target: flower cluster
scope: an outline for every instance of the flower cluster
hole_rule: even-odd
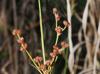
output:
[[[56,25],[55,30],[58,36],[60,36],[65,29],[70,26],[70,24],[67,20],[63,20],[63,22],[64,28],[61,28],[60,25],[59,27],[57,22],[60,21],[61,17],[61,16],[58,10],[56,9],[58,8],[53,8],[53,13],[55,17],[56,23]]]
[[[65,27],[71,26],[70,25],[70,23],[66,20],[64,20],[63,23]]]
[[[39,69],[43,74],[47,74],[51,71],[52,67],[53,59],[46,60],[44,64],[43,65],[42,58],[43,57],[37,56],[34,58],[34,60],[37,65]]]
[[[12,33],[14,36],[19,35],[21,35],[21,31],[18,29],[14,29]]]
[[[53,47],[53,52],[50,53],[50,55],[53,59],[54,58],[59,54],[59,50],[60,50],[55,44]]]
[[[59,55],[57,54],[61,54],[62,49],[68,48],[69,44],[68,46],[68,43],[64,42],[66,41],[61,42],[61,48],[60,48],[57,46],[58,40],[59,37],[66,28],[67,27],[70,25],[67,20],[64,20],[63,23],[65,27],[63,28],[62,28],[56,24],[58,23],[56,22],[60,21],[61,17],[57,9],[55,7],[53,10],[54,17],[55,15],[56,25],[55,30],[57,34],[57,36],[55,44],[53,47],[53,49],[51,53],[50,54],[50,58],[44,62],[43,61],[43,57],[37,56],[34,58],[33,59],[31,55],[27,50],[27,44],[24,40],[24,39],[21,35],[21,31],[18,29],[13,30],[13,33],[12,34],[16,37],[17,41],[21,48],[20,47],[20,51],[25,51],[29,58],[32,62],[35,68],[42,74],[49,74],[51,71],[53,67],[53,63],[57,62],[55,60],[55,58]]]
[[[24,39],[21,35],[21,31],[18,29],[14,29],[12,34],[16,37],[17,41],[17,42],[20,46],[20,48],[21,46],[20,51],[26,51],[26,52],[29,57],[29,58],[33,63],[38,70],[39,71],[44,74],[48,74],[51,70],[51,67],[53,66],[51,66],[53,62],[53,59],[46,60],[44,64],[43,63],[43,58],[39,56],[37,56],[34,58],[32,58],[32,57],[28,51],[25,49],[27,49],[27,45],[24,40]],[[55,54],[57,51],[54,50]],[[56,49],[57,49],[57,48],[56,47]]]
[[[21,31],[18,29],[14,29],[12,34],[16,37],[17,41],[20,45],[21,46],[20,51],[23,51],[27,49],[27,43],[25,42],[23,37],[21,37]]]
[[[38,56],[37,55],[34,59],[35,62],[37,63],[42,62],[42,57]]]

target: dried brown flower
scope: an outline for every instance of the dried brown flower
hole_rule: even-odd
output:
[[[57,33],[59,37],[62,33],[62,28],[59,26],[55,28],[56,33],[57,31]]]
[[[58,12],[57,8],[53,8],[53,14],[56,14]]]
[[[53,58],[57,57],[56,56],[56,54],[52,52],[51,51],[50,56]]]
[[[21,32],[19,29],[14,29],[12,33],[14,36],[19,34],[20,36]]]
[[[42,61],[42,57],[38,56],[37,55],[34,59],[35,62],[38,63]]]
[[[67,27],[70,25],[68,21],[66,20],[65,21],[64,19],[63,24]]]
[[[43,64],[41,64],[40,67],[40,69],[44,71],[46,68],[47,67]]]
[[[24,38],[22,37],[17,40],[17,41],[19,44],[23,44],[24,42]]]

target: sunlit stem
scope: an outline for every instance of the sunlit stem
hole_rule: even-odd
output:
[[[32,57],[28,51],[26,49],[25,51],[26,53],[32,62],[35,66],[36,68],[40,73],[41,74],[43,73],[39,70],[39,69],[37,65],[34,60],[33,58],[32,60]]]
[[[43,29],[42,18],[41,7],[40,0],[38,0],[39,10],[40,23],[40,26],[41,38],[42,49],[43,61],[45,64],[45,56],[44,43],[44,35],[43,37],[44,33],[43,35]]]
[[[55,45],[57,45],[59,37],[57,33]]]
[[[41,73],[39,74],[43,74],[42,73],[39,69],[37,65],[31,55],[24,46],[22,43],[21,46],[25,51],[29,58],[32,62],[33,63],[35,68]],[[19,34],[17,34],[18,39],[20,39],[21,38]]]
[[[57,33],[55,44],[56,46],[59,38],[59,35]],[[56,28],[58,24],[57,21],[56,19],[56,21]]]
[[[56,19],[56,26],[57,28],[57,24],[58,24]]]

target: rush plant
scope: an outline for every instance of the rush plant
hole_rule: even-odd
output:
[[[56,23],[55,28],[55,32],[57,33],[56,38],[55,44],[53,45],[53,49],[49,56],[49,59],[46,59],[44,44],[44,38],[43,31],[42,16],[41,7],[40,0],[38,0],[39,10],[40,23],[40,27],[41,39],[42,55],[43,56],[38,56],[38,55],[34,58],[32,58],[32,57],[28,50],[28,46],[26,42],[25,43],[23,36],[22,38],[22,34],[20,30],[19,29],[15,29],[13,30],[13,34],[17,41],[20,46],[20,51],[26,54],[31,62],[31,65],[34,66],[35,69],[38,70],[39,73],[42,74],[52,74],[53,66],[54,68],[54,64],[56,61],[59,53],[60,55],[64,49],[67,48],[68,48],[69,44],[64,41],[61,42],[61,48],[58,47],[58,44],[59,38],[62,34],[65,29],[69,26],[70,26],[70,25],[67,20],[64,20],[63,22],[64,28],[63,28],[60,26],[58,26],[58,21],[60,21],[61,17],[57,9],[58,8],[53,8],[53,12],[55,19],[55,25]]]

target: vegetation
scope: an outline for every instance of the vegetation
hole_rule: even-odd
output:
[[[98,0],[82,0],[84,1],[76,0],[8,0],[1,0],[0,3],[0,74],[99,74],[100,72],[100,13],[99,15],[100,9],[100,1]]]

